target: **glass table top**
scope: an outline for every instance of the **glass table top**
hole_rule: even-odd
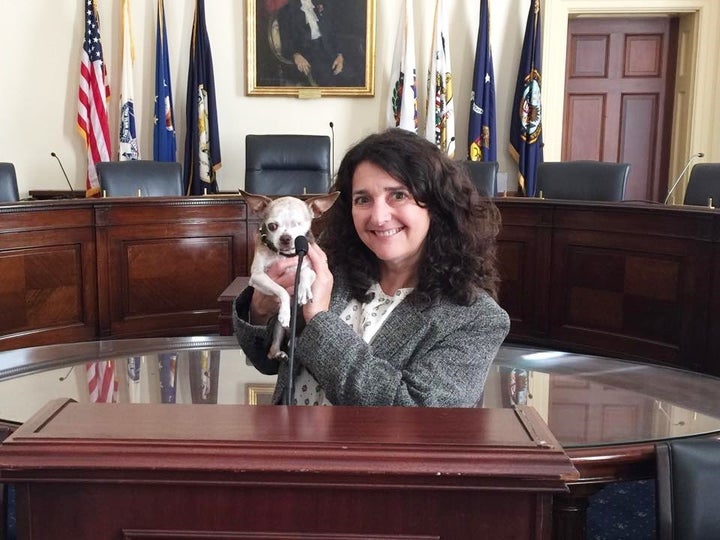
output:
[[[653,441],[720,431],[720,378],[680,370],[600,357],[505,344],[501,349],[490,371],[483,395],[483,407],[507,407],[513,404],[526,404],[535,407],[565,449]],[[262,405],[269,403],[275,378],[261,374],[248,364],[233,336],[201,336],[196,337],[114,340],[46,346],[0,352],[0,421],[22,423],[49,401],[58,398],[71,398],[81,402],[89,402],[88,365],[98,369],[113,368],[115,376],[109,389],[119,402],[144,403],[203,403]]]

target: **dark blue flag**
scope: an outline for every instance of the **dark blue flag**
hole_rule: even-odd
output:
[[[197,0],[191,41],[186,105],[187,109],[187,130],[185,143],[184,172],[185,191],[189,195],[201,195],[205,193],[217,193],[216,171],[221,167],[221,157],[218,133],[218,123],[216,107],[214,77],[211,50],[205,22],[204,0]]]
[[[468,139],[468,159],[475,161],[497,161],[497,153],[494,72],[489,32],[489,19],[488,0],[481,0],[480,9],[480,18],[477,41],[469,118]]]
[[[157,161],[176,162],[176,137],[174,125],[173,100],[172,96],[168,49],[164,7],[163,0],[158,0],[158,5],[156,35],[156,59],[154,121],[154,138],[153,159]]]
[[[540,7],[539,0],[531,0],[523,44],[510,125],[510,152],[518,163],[519,175],[518,181],[522,192],[525,196],[534,196],[537,164],[543,161],[541,88],[541,49],[542,45]]]

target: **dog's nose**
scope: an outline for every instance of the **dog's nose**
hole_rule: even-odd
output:
[[[279,239],[280,243],[284,246],[288,246],[293,244],[293,239],[291,235],[287,234],[282,234]]]

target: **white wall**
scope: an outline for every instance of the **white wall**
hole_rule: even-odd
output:
[[[86,151],[75,127],[81,43],[84,23],[84,0],[0,0],[0,161],[14,162],[22,198],[31,189],[66,189],[66,184],[57,163],[49,154],[54,151],[60,156],[75,189],[84,189]],[[245,95],[245,0],[206,0],[207,27],[213,53],[223,165],[217,176],[221,190],[234,190],[244,185],[244,135],[251,133],[288,133],[329,134],[329,121],[335,123],[335,165],[349,146],[364,135],[385,127],[388,79],[402,0],[376,0],[376,95],[371,98],[327,97],[306,101],[291,97],[249,97]],[[492,45],[496,78],[499,170],[510,172],[512,188],[517,170],[507,152],[510,110],[529,0],[490,0]],[[467,140],[467,121],[480,2],[467,0],[446,0],[451,26],[450,40],[454,80],[457,148],[456,158],[464,157]],[[135,79],[136,114],[142,157],[152,158],[152,124],[154,85],[156,0],[130,0],[132,25],[136,50]],[[179,155],[182,162],[189,43],[195,0],[165,0]],[[121,62],[121,0],[98,0],[103,48],[111,85],[111,132],[114,153],[117,149],[117,116]],[[417,59],[421,83],[419,104],[425,104],[424,80],[428,62],[435,4],[434,0],[414,0]]]

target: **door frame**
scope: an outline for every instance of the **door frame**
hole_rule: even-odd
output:
[[[720,25],[720,3],[716,0],[602,0],[544,0],[543,9],[543,132],[545,161],[560,161],[562,148],[568,20],[572,16],[678,16],[681,22],[678,49],[678,80],[675,87],[668,180],[672,181],[683,168],[690,154],[697,152],[705,152],[704,161],[720,161],[720,138],[712,126],[718,122],[714,107],[720,97],[720,71],[716,68],[720,60],[720,50],[718,46],[717,29]],[[682,62],[683,58],[693,58],[692,62]],[[560,125],[560,130],[551,128]]]

